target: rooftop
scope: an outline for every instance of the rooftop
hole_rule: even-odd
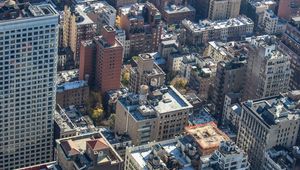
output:
[[[77,80],[79,81],[66,82],[61,84],[57,86],[57,92],[62,92],[68,90],[76,89],[84,87],[87,87],[88,85],[86,81],[82,80]]]
[[[105,12],[107,14],[114,14],[116,13],[116,9],[110,5],[105,1],[91,1],[93,2],[85,3],[79,3],[76,7],[85,13],[89,14],[90,13],[100,13]]]
[[[102,130],[101,128],[101,133],[111,145],[117,144],[120,143],[127,142],[131,141],[131,140],[130,136],[126,134],[118,135],[112,131],[108,129],[104,128]]]
[[[196,142],[197,142],[199,146],[201,151],[205,153],[205,150],[212,151],[217,149],[222,141],[228,141],[229,139],[229,137],[224,133],[220,130],[218,129],[216,124],[212,122],[209,122],[209,123],[198,125],[186,127],[185,129],[187,133],[188,134],[193,137]]]
[[[196,168],[192,166],[192,160],[198,160],[200,156],[197,151],[196,147],[190,144],[182,137],[175,137],[177,138],[159,142],[155,142],[144,145],[142,145],[135,147],[128,148],[127,151],[138,165],[140,169],[170,169],[193,170]]]
[[[119,8],[119,11],[121,15],[127,15],[129,19],[144,19],[143,13],[143,9],[147,6],[152,10],[151,13],[152,11],[151,15],[155,16],[155,19],[160,19],[161,17],[161,15],[159,11],[152,3],[148,2],[144,3],[138,3],[126,5]]]
[[[297,119],[299,119],[300,111],[300,107],[299,103],[300,99],[300,91],[290,91],[292,92],[285,93],[277,96],[251,101],[250,100],[243,103],[243,107],[245,107],[251,110],[251,112],[255,114],[267,127],[272,127],[270,126],[275,125],[281,122]]]
[[[198,112],[195,112],[189,116],[189,123],[192,125],[199,125],[203,124],[201,125],[211,122],[217,122],[212,116],[208,109],[206,107],[202,107]]]
[[[1,3],[0,4],[0,23],[12,20],[21,20],[33,18],[51,16],[56,16],[58,17],[59,15],[55,9],[49,4],[45,4],[33,5],[29,3],[19,3],[13,0],[7,0]]]
[[[267,161],[271,161],[274,167],[275,166],[279,169],[283,169],[290,170],[299,168],[299,163],[300,159],[299,158],[300,154],[299,147],[296,147],[296,146],[292,149],[288,150],[287,148],[279,146],[276,146],[266,151],[265,155],[269,160]],[[297,168],[295,167],[296,165],[297,167]]]
[[[192,21],[186,20],[186,19],[182,21],[182,23],[185,27],[186,28],[194,32],[201,32],[205,31],[210,30],[222,29],[230,27],[237,27],[247,25],[252,25],[254,24],[252,20],[249,18],[245,16],[239,16],[236,18],[232,18],[225,20],[214,21],[206,20],[199,21],[199,23],[193,23]]]
[[[88,17],[86,12],[82,11],[83,10],[79,7],[76,7],[75,9],[75,13],[74,13],[76,17],[76,21],[77,25],[81,25],[94,24],[94,22],[89,18],[91,17]]]
[[[174,87],[170,86],[168,87],[163,87],[160,89],[151,92],[151,99],[149,95],[141,104],[140,97],[136,94],[129,94],[120,98],[119,101],[137,121],[141,121],[147,119],[152,119],[156,118],[159,114],[161,114],[178,110],[187,109],[193,108],[192,107],[192,106]]]
[[[56,140],[57,146],[61,148],[61,150],[64,154],[68,161],[72,161],[79,169],[85,167],[92,167],[96,164],[97,165],[105,163],[105,164],[109,163],[112,164],[116,163],[121,162],[123,161],[113,148],[107,142],[99,133],[95,132],[91,133],[90,133],[82,135],[66,138]],[[97,159],[96,158],[97,162],[93,162],[92,156],[96,155]]]
[[[74,69],[72,70],[68,70],[62,71],[57,73],[57,85],[59,85],[66,82],[70,82],[78,80],[79,73],[78,69]]]
[[[164,11],[169,14],[179,13],[194,12],[195,12],[195,8],[191,7],[193,6],[188,5],[184,6],[186,5],[178,5],[172,4],[174,5],[168,5],[164,7]]]
[[[87,133],[93,131],[95,127],[94,126],[92,122],[87,116],[83,116],[80,111],[73,107],[71,107],[63,109],[58,105],[57,109],[54,114],[54,119],[56,123],[57,123],[61,130],[61,131],[65,132],[75,130],[80,134]]]

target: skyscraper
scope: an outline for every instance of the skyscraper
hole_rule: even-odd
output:
[[[51,161],[52,157],[53,119],[53,114],[55,107],[55,89],[56,70],[58,37],[58,14],[51,5],[46,4],[32,5],[28,3],[18,4],[12,0],[7,0],[0,9],[0,170],[21,168],[22,167]]]

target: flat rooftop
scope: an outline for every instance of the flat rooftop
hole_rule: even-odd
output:
[[[238,17],[225,20],[214,21],[206,20],[199,21],[199,23],[194,23],[191,21],[186,19],[182,21],[182,23],[185,27],[194,32],[202,32],[207,30],[211,30],[222,29],[232,27],[238,27],[248,25],[253,25],[254,23],[251,19],[245,16],[238,16]]]
[[[110,5],[105,1],[94,1],[94,0],[88,3],[83,3],[79,2],[79,3],[80,4],[76,5],[76,7],[85,13],[97,13],[106,12],[108,14],[112,14],[116,13],[116,9]]]
[[[140,105],[139,102],[139,96],[136,94],[130,94],[119,99],[119,101],[137,121],[141,121],[147,119],[152,119],[156,118],[159,114],[162,114],[179,110],[187,109],[191,109],[192,105],[172,86],[168,86],[170,87],[165,87],[160,90],[154,92],[159,93],[160,97],[152,99],[148,98],[146,102],[146,104]]]
[[[130,142],[131,140],[130,136],[126,134],[118,135],[112,131],[108,129],[104,128],[102,130],[101,128],[101,133],[111,145],[112,145],[125,142]]]
[[[88,116],[83,116],[81,112],[75,108],[74,107],[70,107],[62,109],[59,105],[56,110],[54,116],[55,121],[64,132],[74,130],[81,134],[90,132],[94,130],[95,128],[93,124],[93,123]]]
[[[245,107],[251,110],[251,112],[255,114],[267,127],[272,127],[270,126],[275,125],[278,123],[291,120],[300,119],[300,109],[298,104],[297,104],[300,100],[300,91],[293,91],[291,92],[286,93],[276,96],[252,101],[250,100],[243,103],[243,107]]]
[[[62,83],[76,81],[79,79],[79,70],[77,69],[72,69],[74,70],[69,70],[61,71],[57,73],[57,85],[64,84]]]
[[[150,169],[154,167],[157,168],[161,169],[165,168],[170,169],[193,170],[196,168],[191,165],[191,159],[194,159],[189,155],[185,154],[182,149],[181,147],[183,147],[184,143],[182,143],[181,139],[175,139],[168,140],[160,142],[152,143],[131,148],[129,148],[130,152],[130,154],[134,160],[139,166],[139,168],[144,169]],[[160,163],[154,165],[153,160],[158,158],[159,162]],[[174,164],[170,164],[170,161],[175,161],[179,164],[178,165]],[[159,152],[162,154],[157,154]]]
[[[191,115],[189,117],[189,123],[193,125],[205,124],[211,122],[217,122],[212,116],[209,112],[205,107],[202,107],[199,111],[195,113],[195,112]]]
[[[193,126],[186,127],[185,130],[187,133],[188,134],[193,137],[196,142],[197,142],[199,146],[202,151],[207,150],[217,149],[222,141],[226,141],[230,140],[228,136],[219,129],[218,129],[216,124],[212,122],[204,124]]]
[[[291,150],[288,150],[287,148],[280,146],[276,146],[266,151],[266,155],[272,162],[274,164],[281,169],[298,169],[299,167],[293,167],[297,164],[299,166],[299,157],[298,159],[294,156],[299,156],[299,152],[294,155]],[[297,163],[296,162],[297,160]]]
[[[61,84],[57,86],[57,92],[62,92],[68,90],[76,89],[86,87],[88,86],[87,81],[81,80],[77,80],[79,81],[66,82]]]
[[[1,3],[0,4],[0,23],[12,20],[18,20],[34,18],[40,17],[51,16],[59,16],[58,12],[49,4],[43,4],[33,5],[29,3],[19,3],[13,0],[7,0]]]
[[[166,7],[165,5],[164,11],[169,14],[179,13],[194,12],[196,11],[195,8],[191,7],[193,6],[187,5],[188,6],[180,5],[167,5]]]
[[[188,101],[173,87],[171,85],[168,89],[167,93],[163,94],[162,98],[163,99],[159,101],[157,106],[154,107],[155,110],[159,113],[163,113],[170,112],[183,109],[190,108],[192,107]]]

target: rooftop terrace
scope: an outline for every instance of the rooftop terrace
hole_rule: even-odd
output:
[[[184,137],[177,137],[174,139],[153,143],[148,144],[130,148],[128,150],[130,154],[133,159],[139,166],[139,168],[147,170],[148,169],[167,169],[194,170],[194,168],[191,161],[199,159],[200,157],[195,146],[187,143]]]
[[[79,88],[86,87],[88,86],[87,82],[83,80],[79,80],[79,81],[66,82],[61,84],[57,86],[57,92],[62,92],[66,90],[78,89]]]
[[[178,13],[193,12],[195,12],[195,8],[191,7],[193,6],[187,5],[188,6],[182,5],[176,5],[172,4],[174,5],[168,5],[164,7],[164,11],[169,14]]]
[[[50,4],[46,4],[32,5],[29,3],[19,3],[13,0],[7,0],[1,3],[0,4],[0,23],[12,20],[18,20],[34,18],[38,17],[53,16],[57,16],[58,18],[58,14],[57,12]]]
[[[198,144],[200,148],[200,149],[204,155],[212,153],[214,150],[218,149],[219,145],[220,145],[221,141],[228,141],[229,139],[229,137],[224,133],[220,130],[218,129],[216,124],[212,122],[204,124],[193,126],[186,127],[185,129],[187,133],[188,134],[192,137],[194,138],[194,139]]]
[[[119,101],[128,111],[137,121],[141,121],[147,119],[152,119],[156,118],[159,114],[161,114],[178,110],[192,108],[192,106],[174,87],[170,86],[168,87],[164,87],[158,90],[152,92],[152,96],[153,98],[148,97],[143,103],[144,104],[140,104],[140,99],[138,95],[134,94],[130,94],[126,96],[120,97]]]
[[[275,125],[283,121],[287,121],[297,119],[299,119],[300,113],[300,91],[294,91],[286,93],[285,93],[278,96],[252,101],[248,101],[243,103],[243,106],[251,110],[265,125],[269,127],[273,125]]]
[[[204,20],[198,22],[200,23],[194,23],[191,21],[187,20],[183,20],[182,23],[184,26],[194,32],[200,32],[208,30],[224,29],[225,28],[242,26],[247,25],[252,25],[254,24],[252,20],[249,18],[245,16],[240,16],[236,18],[232,18],[225,20],[216,21]]]

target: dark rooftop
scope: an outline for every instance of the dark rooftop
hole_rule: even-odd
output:
[[[46,4],[32,5],[29,3],[18,3],[13,0],[6,0],[5,2],[1,3],[0,4],[0,22],[5,21],[12,20],[16,20],[29,18],[46,16],[57,15],[59,14],[55,11],[55,10],[50,4]]]
[[[276,124],[282,121],[285,121],[293,119],[299,119],[300,111],[300,91],[294,91],[272,97],[251,101],[244,102],[243,105],[245,106],[253,112],[257,117],[263,121],[266,126],[271,126]]]

